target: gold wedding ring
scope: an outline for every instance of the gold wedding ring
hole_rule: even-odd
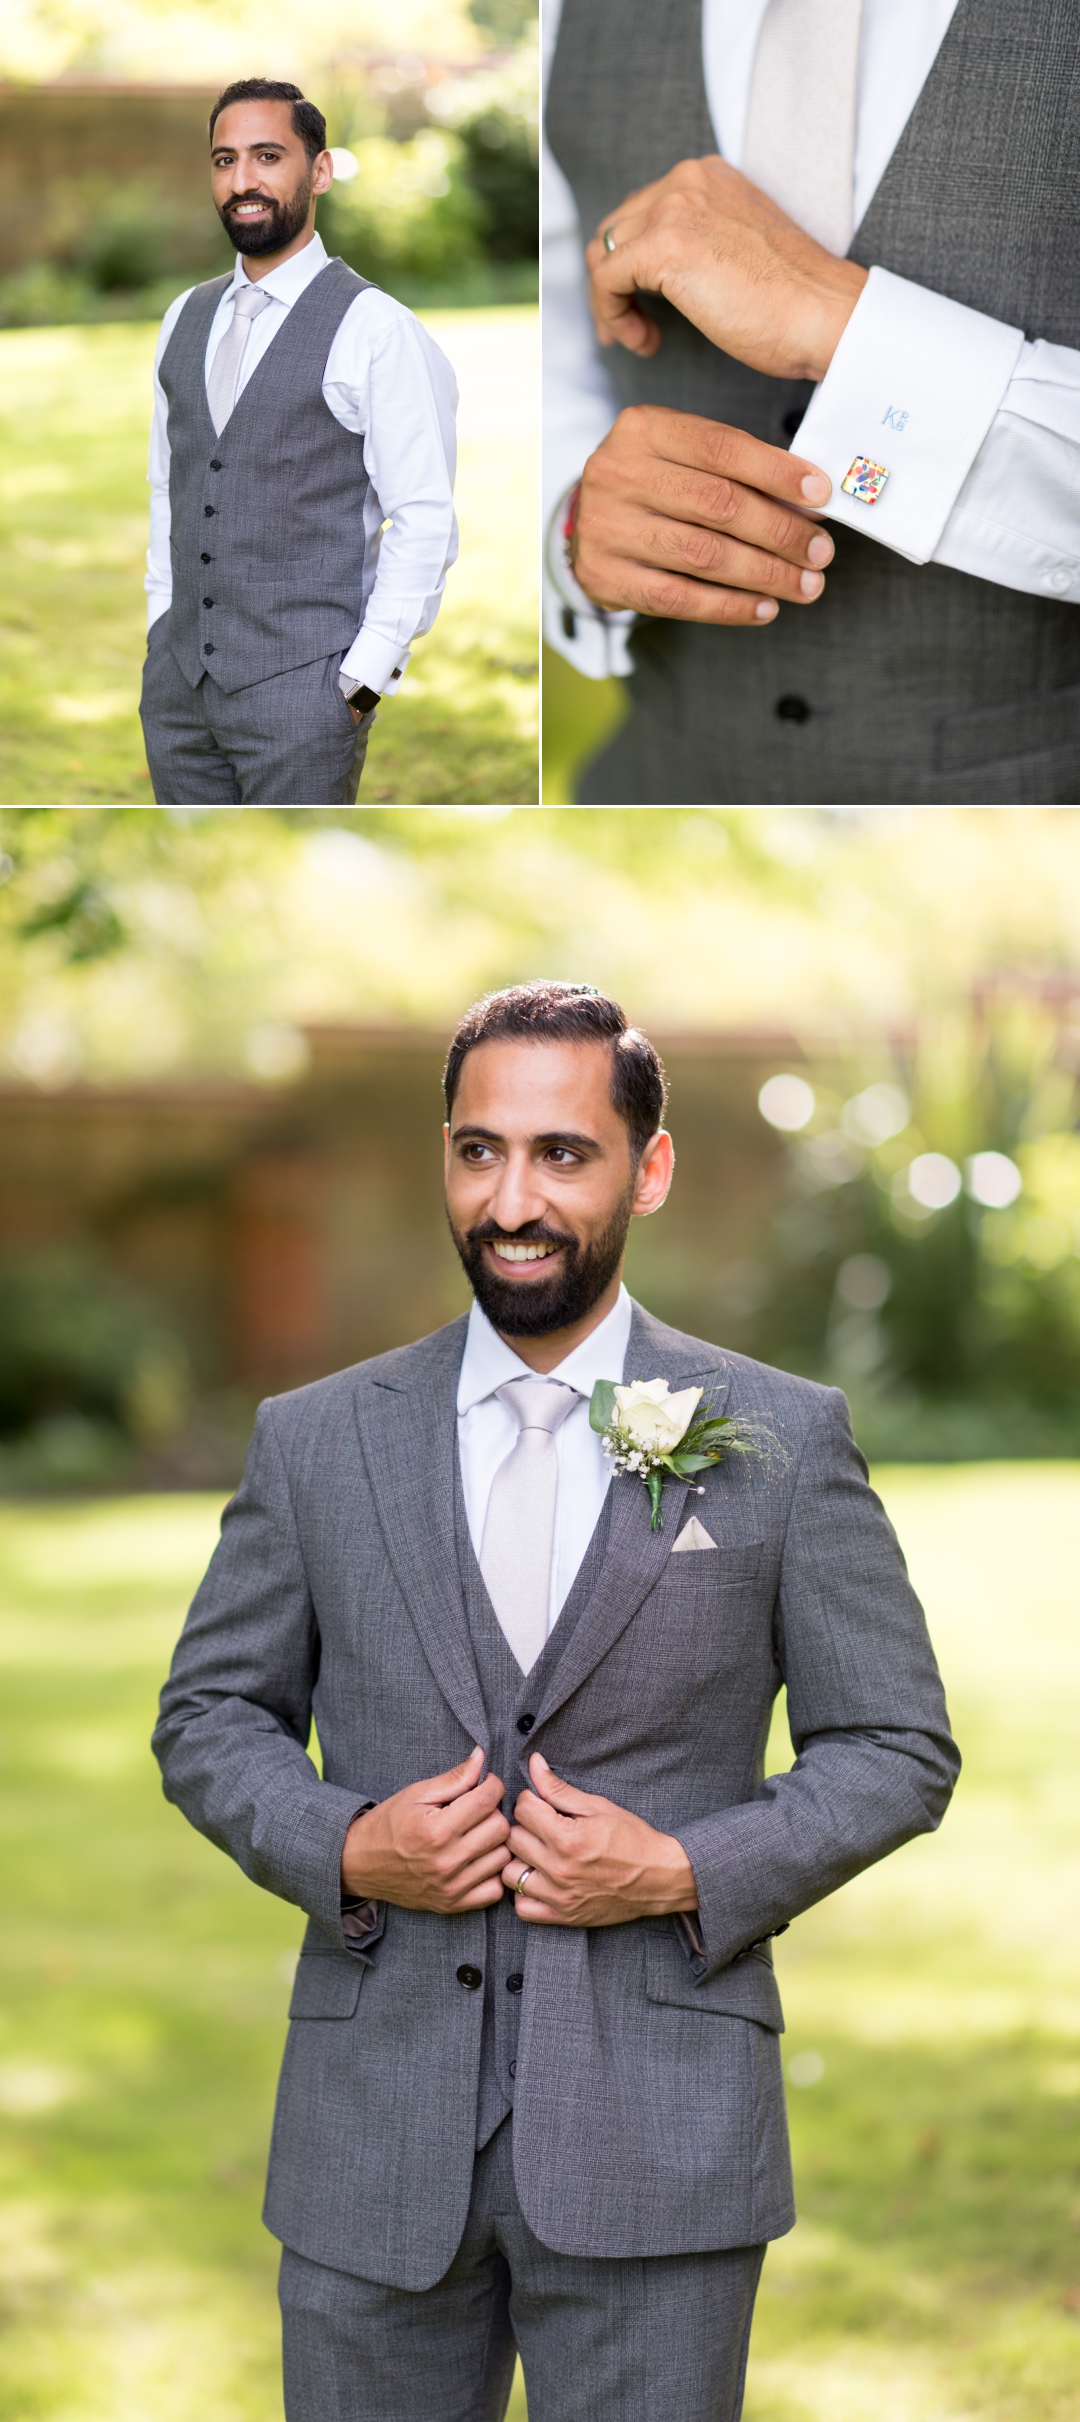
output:
[[[606,252],[611,253],[616,249],[616,239],[613,226],[609,225],[603,232],[602,240]]]
[[[534,1871],[531,1867],[527,1867],[523,1871],[515,1887],[515,1893],[520,1894],[524,1888],[529,1878]]]

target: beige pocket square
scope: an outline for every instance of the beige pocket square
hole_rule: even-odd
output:
[[[717,1544],[696,1516],[692,1516],[677,1538],[672,1549],[672,1554],[683,1552],[693,1552],[705,1550],[716,1550]]]

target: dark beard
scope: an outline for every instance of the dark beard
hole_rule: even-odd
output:
[[[631,1185],[618,1205],[606,1229],[587,1246],[541,1222],[529,1223],[509,1237],[494,1221],[483,1221],[462,1237],[450,1223],[452,1238],[479,1306],[494,1328],[506,1336],[541,1337],[570,1326],[589,1314],[619,1270],[628,1235],[633,1189]],[[550,1243],[564,1247],[559,1271],[550,1278],[521,1286],[494,1276],[482,1249],[487,1240],[519,1243]]]
[[[281,203],[262,193],[254,192],[233,198],[233,203],[219,208],[219,216],[231,243],[237,251],[250,257],[260,257],[283,250],[306,226],[312,189],[310,174],[296,190],[289,202]],[[233,220],[233,210],[238,203],[257,201],[266,203],[271,215],[264,226],[256,231],[249,222]]]

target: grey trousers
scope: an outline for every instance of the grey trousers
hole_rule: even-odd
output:
[[[554,2252],[536,2239],[519,2210],[513,2175],[511,2115],[477,2156],[468,2221],[457,2255],[443,2279],[424,2293],[402,2290],[331,2270],[284,2248],[280,2273],[286,2422],[500,2422],[508,2405],[516,2352],[522,2357],[530,2422],[737,2422],[741,2412],[750,2329],[764,2246],[646,2259],[575,2258]]]
[[[151,626],[144,670],[140,711],[155,800],[167,805],[353,805],[376,709],[356,723],[338,688],[341,653],[227,693],[207,673],[192,690],[167,644],[167,613]]]

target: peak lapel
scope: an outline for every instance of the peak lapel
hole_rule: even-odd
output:
[[[359,1382],[356,1409],[361,1445],[391,1566],[436,1680],[472,1741],[488,1747],[487,1721],[462,1596],[454,1523],[454,1459],[457,1451],[456,1390],[464,1339],[464,1321],[437,1333],[403,1370]]]
[[[537,1728],[565,1702],[602,1660],[661,1576],[677,1535],[688,1484],[670,1477],[663,1489],[663,1531],[652,1532],[650,1503],[644,1483],[628,1475],[616,1475],[610,1483],[613,1494],[609,1548],[597,1584],[551,1677],[537,1713]],[[624,1370],[625,1379],[663,1377],[673,1387],[717,1377],[711,1409],[721,1412],[730,1388],[730,1376],[719,1357],[710,1364],[691,1359],[691,1344],[635,1304]]]

